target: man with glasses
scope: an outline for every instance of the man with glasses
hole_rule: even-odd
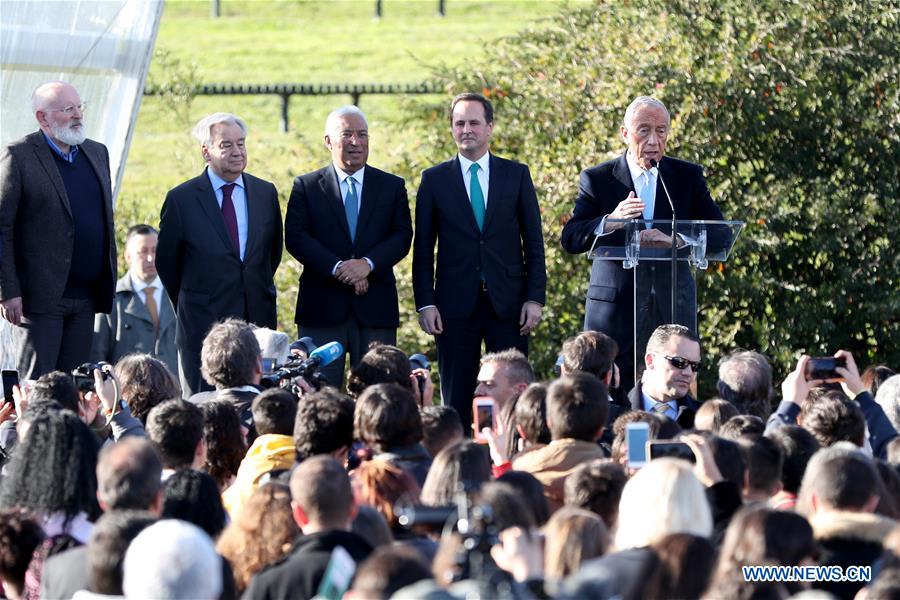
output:
[[[115,283],[116,259],[108,150],[104,145],[86,138],[83,121],[85,106],[75,88],[61,80],[40,85],[32,94],[32,108],[40,130],[6,146],[0,153],[0,316],[21,329],[17,350],[18,370],[21,378],[36,379],[42,374],[56,370],[68,371],[88,359],[93,331],[94,313],[110,313]]]
[[[656,328],[649,338],[644,359],[646,368],[641,379],[629,394],[632,409],[656,413],[673,419],[684,429],[693,429],[695,412],[701,404],[690,395],[690,388],[697,374],[701,358],[699,338],[689,329],[681,325],[667,324]]]

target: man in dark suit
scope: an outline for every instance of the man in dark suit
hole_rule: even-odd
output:
[[[40,130],[10,144],[0,154],[0,315],[12,324],[22,328],[18,350],[18,370],[21,378],[36,379],[42,374],[56,370],[68,371],[89,358],[95,313],[107,313],[111,310],[116,269],[116,258],[109,159],[106,146],[86,138],[82,122],[85,106],[75,89],[67,83],[57,81],[41,85],[33,92],[32,105]]]
[[[345,106],[332,112],[326,120],[324,141],[332,156],[332,164],[295,179],[285,219],[285,243],[288,250],[303,266],[295,317],[301,335],[311,337],[317,345],[337,340],[346,349],[352,366],[357,364],[373,340],[395,346],[399,315],[397,292],[393,268],[408,252],[412,237],[412,226],[404,180],[368,165],[368,125],[364,114],[356,106]],[[322,368],[329,382],[338,388],[343,381],[344,357]]]
[[[489,143],[493,127],[492,103],[478,94],[460,94],[451,103],[451,129],[459,152],[457,157],[424,171],[417,196],[413,270],[413,284],[420,325],[426,333],[436,335],[443,401],[457,409],[466,429],[471,422],[472,398],[476,385],[482,340],[488,353],[515,347],[527,355],[529,334],[538,324],[545,299],[546,276],[539,206],[527,166],[489,154]],[[438,246],[435,269],[435,242]]]
[[[273,184],[244,172],[247,161],[245,145],[247,127],[241,119],[229,113],[216,113],[201,120],[193,130],[208,166],[205,172],[169,191],[162,208],[156,263],[158,273],[177,311],[178,321],[176,341],[178,347],[180,376],[185,397],[210,388],[200,375],[200,351],[203,339],[213,323],[228,317],[235,317],[263,327],[276,328],[276,291],[273,278],[280,261],[282,249],[282,223],[276,188]]]
[[[700,166],[664,156],[671,118],[664,104],[653,98],[641,95],[628,106],[620,133],[629,150],[618,158],[581,172],[579,193],[572,216],[563,229],[561,241],[565,251],[575,254],[588,251],[597,235],[602,236],[600,243],[609,246],[625,244],[623,223],[608,223],[606,219],[671,219],[672,213],[660,179],[665,180],[678,220],[696,219],[723,220],[722,213],[711,197]],[[634,382],[633,341],[634,270],[625,270],[619,262],[594,260],[586,302],[584,329],[603,332],[615,339],[620,350],[616,360],[621,372],[621,390],[628,390]],[[643,348],[655,327],[663,323],[680,322],[696,332],[696,300],[693,280],[687,263],[679,261],[677,273],[678,286],[676,315],[671,315],[670,293],[671,279],[669,264],[664,262],[642,262],[637,267],[639,295],[642,299],[638,316],[638,348]],[[671,248],[670,233],[651,228],[641,232],[641,246]],[[679,236],[677,243],[682,246],[689,242]]]
[[[693,429],[695,415],[701,404],[690,395],[690,388],[696,377],[701,359],[700,339],[687,327],[674,324],[665,324],[656,328],[649,338],[643,359],[646,367],[641,379],[628,394],[631,409],[658,413],[675,421],[684,429]]]

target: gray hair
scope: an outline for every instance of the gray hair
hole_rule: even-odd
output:
[[[71,87],[75,89],[70,83],[60,80],[53,80],[55,81],[46,82],[40,85],[33,91],[31,96],[32,112],[36,112],[45,109],[49,94],[51,90],[63,86]]]
[[[126,598],[200,599],[213,600],[219,597],[222,590],[222,559],[217,555],[213,541],[205,532],[195,525],[175,519],[166,519],[158,522],[143,530],[129,545],[123,564],[123,588]]]
[[[231,113],[217,112],[202,118],[194,127],[191,134],[204,146],[209,146],[211,143],[211,137],[212,128],[218,124],[236,125],[240,127],[245,137],[248,135],[248,129],[245,122],[239,117]]]
[[[878,389],[875,398],[876,402],[880,405],[886,415],[896,429],[900,430],[900,373],[890,377],[881,384]]]
[[[325,122],[324,135],[329,135],[334,129],[338,125],[338,121],[343,117],[349,115],[355,115],[361,117],[368,129],[368,122],[364,113],[356,105],[345,105],[336,109],[329,114]]]
[[[717,389],[721,397],[735,405],[740,413],[754,415],[766,420],[771,412],[771,402],[774,395],[772,369],[764,355],[751,351],[736,351],[719,362]]]
[[[651,335],[646,346],[646,353],[657,352],[661,351],[672,337],[682,337],[700,344],[700,340],[698,336],[692,332],[689,328],[678,324],[665,324],[657,327]]]
[[[626,110],[623,121],[623,125],[627,128],[631,126],[631,121],[636,110],[643,106],[648,106],[662,109],[667,114],[667,121],[671,120],[670,114],[664,103],[657,99],[650,96],[637,96],[629,105]]]

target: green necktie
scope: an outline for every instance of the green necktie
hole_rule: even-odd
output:
[[[477,174],[480,167],[476,162],[469,167],[470,175],[470,199],[476,222],[480,231],[483,230],[485,211],[485,202],[483,192],[479,182]]]

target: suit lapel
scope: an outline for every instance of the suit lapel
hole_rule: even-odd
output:
[[[453,199],[453,204],[462,212],[464,220],[470,224],[471,228],[477,232],[478,228],[474,215],[469,197],[466,191],[465,185],[458,156],[447,163],[447,168],[451,171],[448,175],[448,180],[450,184],[450,195]],[[490,203],[490,188],[488,199]]]
[[[262,208],[256,200],[255,202],[257,188],[255,179],[246,173],[243,173],[244,192],[247,210],[247,236],[244,255],[245,262],[250,256],[258,242],[257,237],[254,233],[262,230],[255,225],[263,220],[260,212]]]
[[[364,172],[364,177],[362,189],[362,194],[360,197],[359,216],[357,223],[356,240],[360,240],[368,222],[369,222],[374,211],[374,207],[377,202],[378,187],[377,176],[374,169],[367,165]]]
[[[658,165],[658,174],[656,178],[656,187],[654,209],[654,220],[661,219],[671,220],[672,216],[672,212],[661,181],[662,179],[671,182],[673,176],[670,169],[671,163],[663,158]],[[668,230],[671,231],[671,225]]]
[[[197,184],[195,189],[197,196],[197,200],[205,213],[213,229],[217,233],[221,240],[231,251],[235,256],[239,258],[238,254],[235,250],[225,227],[223,216],[207,173],[204,169],[203,175],[195,179]]]
[[[629,168],[624,153],[617,160],[613,170],[614,178],[624,187],[625,193],[621,198],[622,199],[628,196],[628,193],[633,191],[636,192]]]
[[[40,163],[47,173],[67,213],[72,217],[72,213],[63,181],[54,160],[51,149],[45,140],[42,132],[38,130],[32,140],[35,153]]]
[[[336,172],[332,165],[319,170],[319,185],[324,195],[325,201],[331,207],[347,238],[351,239],[349,228],[344,208],[343,199],[341,194]]]
[[[505,183],[508,172],[503,163],[493,155],[489,155],[489,174],[487,204],[484,225],[486,231],[492,219],[492,215],[497,211],[496,207],[501,200],[502,191],[506,188]]]

